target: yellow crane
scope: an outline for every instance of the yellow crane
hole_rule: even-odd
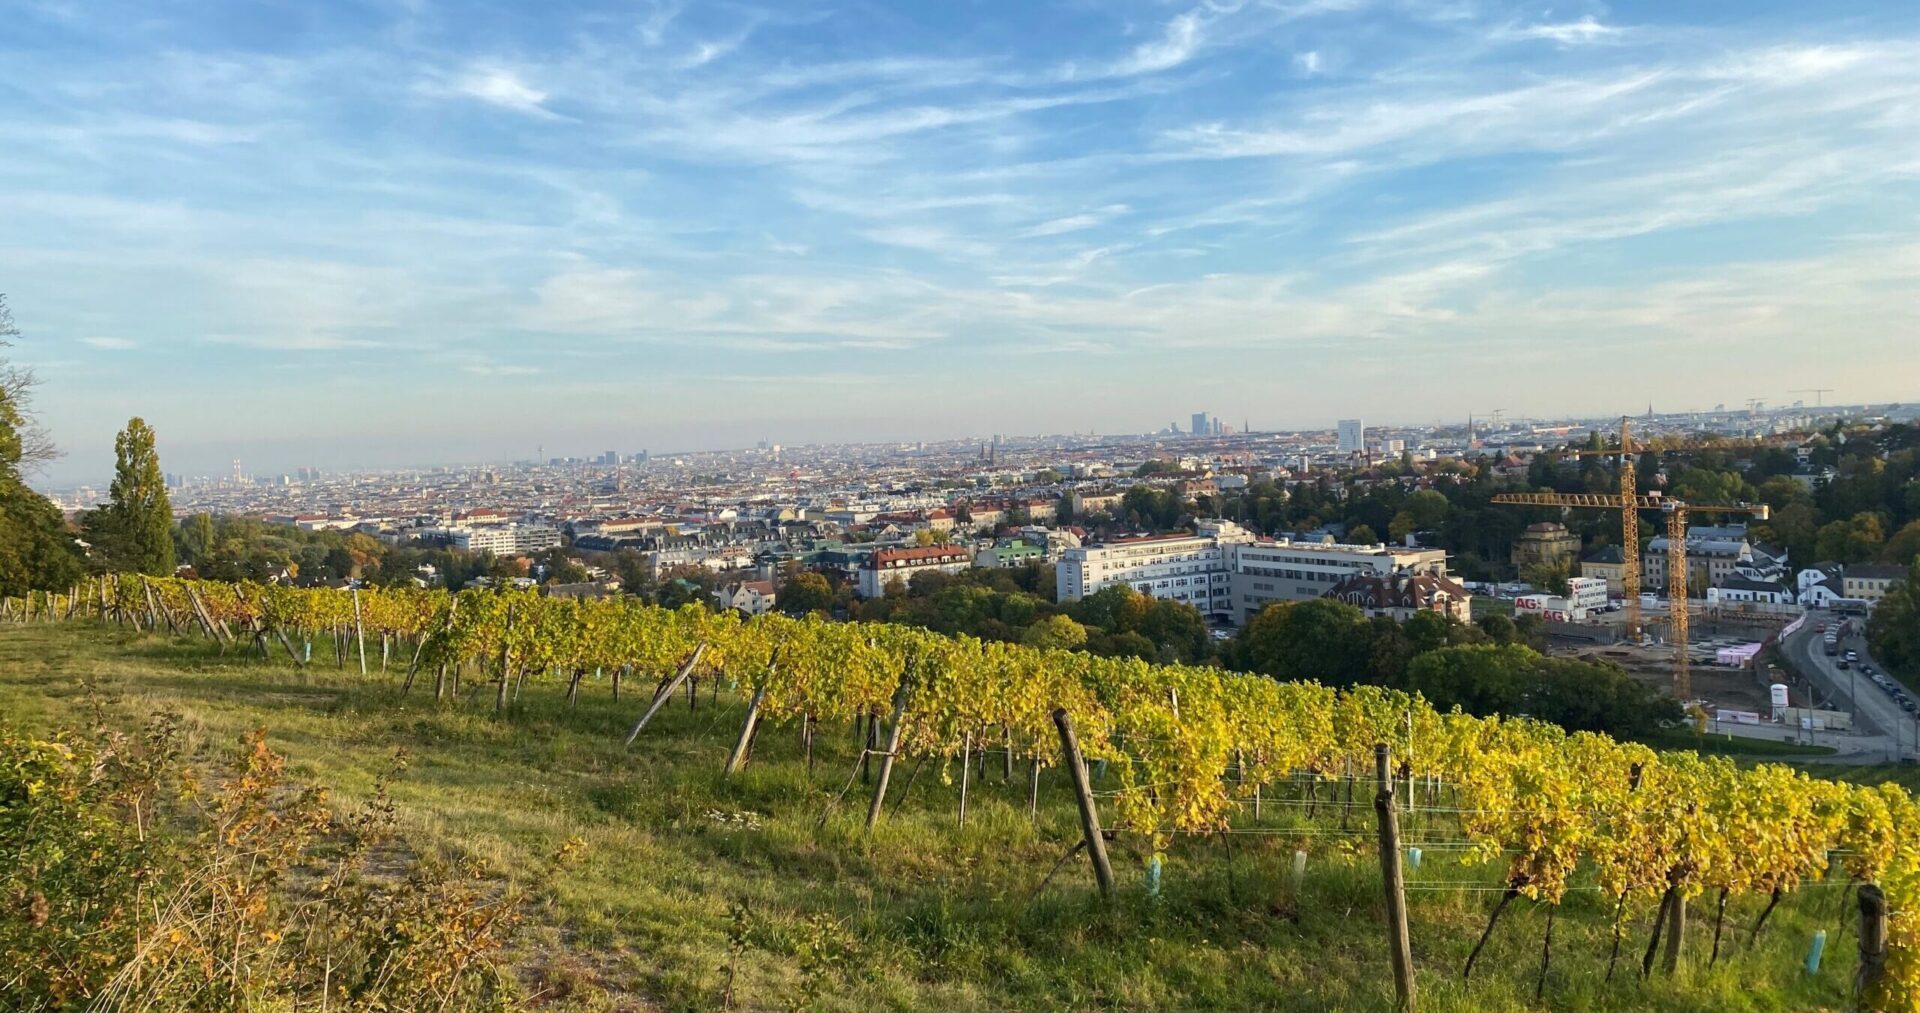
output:
[[[1620,455],[1618,495],[1608,499],[1607,505],[1621,512],[1622,587],[1626,608],[1626,624],[1629,640],[1638,642],[1641,630],[1641,624],[1638,508],[1635,502],[1639,497],[1630,417],[1622,416],[1620,420],[1620,446],[1614,449],[1563,451],[1568,456],[1583,457]],[[1582,502],[1581,506],[1594,506],[1599,504]],[[1507,502],[1497,496],[1493,502]]]
[[[1628,555],[1623,568],[1623,587],[1628,593],[1629,625],[1636,637],[1639,614],[1639,561],[1637,556],[1638,516],[1639,510],[1660,510],[1667,516],[1668,590],[1670,605],[1670,635],[1675,647],[1674,689],[1676,698],[1684,703],[1690,696],[1690,676],[1686,538],[1688,516],[1693,513],[1750,514],[1763,521],[1771,516],[1767,504],[1692,504],[1656,493],[1645,495],[1623,493],[1617,494],[1499,493],[1491,501],[1498,504],[1571,508],[1620,509],[1626,514],[1623,523],[1623,543],[1630,537],[1634,552]],[[1623,466],[1623,472],[1630,472],[1631,464]]]

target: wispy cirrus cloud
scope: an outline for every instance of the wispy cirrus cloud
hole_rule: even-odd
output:
[[[1360,0],[973,6],[963,32],[935,8],[586,2],[532,16],[510,5],[339,5],[313,9],[294,34],[246,33],[210,13],[106,0],[31,20],[0,122],[9,162],[0,180],[0,272],[38,348],[140,353],[85,356],[100,392],[49,389],[50,421],[100,445],[128,398],[156,399],[209,446],[238,438],[185,392],[211,367],[255,379],[374,359],[388,366],[312,389],[248,387],[263,405],[316,396],[377,411],[436,396],[474,432],[488,423],[458,396],[461,379],[547,394],[554,425],[599,425],[564,396],[584,380],[548,362],[596,362],[594,382],[629,388],[667,377],[734,377],[827,375],[812,360],[829,355],[881,391],[931,355],[969,392],[932,405],[875,400],[934,426],[969,432],[975,416],[1109,426],[1167,398],[1152,385],[1194,355],[1228,363],[1280,354],[1318,380],[1290,411],[1433,412],[1551,331],[1560,369],[1539,371],[1536,411],[1585,396],[1568,378],[1608,367],[1599,349],[1715,328],[1793,358],[1786,331],[1835,327],[1833,343],[1878,356],[1843,379],[1864,388],[1917,372],[1911,287],[1887,268],[1912,263],[1905,237],[1920,218],[1920,28],[1890,13],[1840,23],[1789,11],[1761,28],[1704,11],[1637,10],[1630,24],[1594,5],[1545,11],[1495,3],[1383,4]],[[1434,381],[1402,400],[1334,406],[1342,381],[1418,361]],[[752,400],[782,425],[827,435],[845,418],[757,379]],[[1249,369],[1210,371],[1204,389],[1256,402],[1270,397]],[[1015,352],[1048,369],[969,385],[969,372]],[[1104,418],[1049,416],[1063,375]],[[633,411],[638,426],[682,425],[656,390]],[[713,369],[714,356],[753,357],[754,370]],[[658,438],[706,442],[726,437],[693,427]]]
[[[1545,40],[1567,45],[1588,44],[1616,40],[1624,34],[1624,30],[1618,27],[1604,24],[1589,15],[1573,21],[1557,23],[1539,23],[1508,28],[1497,33],[1497,37],[1521,40]]]

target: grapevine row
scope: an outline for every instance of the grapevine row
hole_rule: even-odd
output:
[[[1196,666],[1161,665],[942,635],[907,627],[711,612],[695,604],[672,611],[623,597],[581,600],[508,590],[364,589],[356,592],[134,576],[101,578],[66,595],[39,593],[4,604],[12,618],[118,617],[206,634],[266,651],[320,634],[364,637],[401,645],[408,673],[477,671],[497,684],[504,704],[509,681],[567,679],[570,695],[585,679],[660,678],[704,646],[692,675],[731,681],[758,695],[761,721],[847,721],[898,713],[900,754],[943,759],[990,740],[1041,767],[1059,757],[1051,713],[1066,710],[1088,758],[1105,762],[1119,786],[1112,796],[1118,828],[1150,836],[1157,853],[1171,834],[1225,831],[1261,784],[1300,777],[1329,779],[1369,765],[1376,743],[1389,744],[1402,776],[1436,779],[1455,787],[1453,805],[1474,859],[1505,864],[1508,894],[1558,905],[1577,869],[1587,867],[1615,905],[1617,931],[1628,908],[1703,895],[1780,897],[1837,867],[1854,882],[1881,884],[1891,903],[1887,1001],[1896,1006],[1920,1005],[1920,853],[1912,837],[1920,806],[1898,785],[1851,786],[1767,763],[1744,770],[1726,759],[1667,752],[1524,719],[1437,712],[1417,696],[1369,685],[1343,691]]]

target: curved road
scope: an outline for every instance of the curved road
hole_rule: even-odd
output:
[[[1920,719],[1904,711],[1891,696],[1859,671],[1859,662],[1844,672],[1835,665],[1840,657],[1829,658],[1824,654],[1823,635],[1816,628],[1840,622],[1844,618],[1827,611],[1812,610],[1801,630],[1784,641],[1781,648],[1794,665],[1831,700],[1831,709],[1856,712],[1856,734],[1845,736],[1821,736],[1820,741],[1839,747],[1842,755],[1824,758],[1830,761],[1872,763],[1914,757],[1920,750]],[[1854,629],[1838,643],[1843,657],[1847,649],[1858,651],[1861,661],[1883,670],[1868,654],[1859,619],[1853,622]]]

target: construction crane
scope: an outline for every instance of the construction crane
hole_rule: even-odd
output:
[[[1694,513],[1749,514],[1763,521],[1769,518],[1771,509],[1765,504],[1738,503],[1726,504],[1693,504],[1657,494],[1628,496],[1624,495],[1541,493],[1506,493],[1496,495],[1491,502],[1510,505],[1576,508],[1623,509],[1629,513],[1628,527],[1637,527],[1638,510],[1660,510],[1667,518],[1668,557],[1667,592],[1670,603],[1670,636],[1675,646],[1674,697],[1684,703],[1690,696],[1690,673],[1686,538],[1689,516]],[[1639,579],[1637,558],[1629,558],[1623,568],[1623,585],[1627,574],[1632,574],[1636,592]],[[1637,592],[1628,599],[1637,619]]]
[[[1641,633],[1639,519],[1640,503],[1631,417],[1621,416],[1618,448],[1569,450],[1556,452],[1575,457],[1611,457],[1616,455],[1620,457],[1618,493],[1613,503],[1621,510],[1622,590],[1626,605],[1626,626],[1629,640],[1638,643]],[[1778,446],[1794,442],[1790,437],[1761,440],[1724,440],[1714,444],[1698,443],[1665,448],[1674,451],[1709,449],[1730,449],[1737,446]],[[1648,452],[1648,448],[1640,448],[1638,452]]]
[[[1619,455],[1619,490],[1611,505],[1621,511],[1622,589],[1626,605],[1626,623],[1629,640],[1638,643],[1641,631],[1639,547],[1638,491],[1630,417],[1622,416],[1620,420],[1620,445],[1615,449],[1566,451],[1571,456],[1582,457]],[[1497,496],[1494,502],[1503,502]]]
[[[1789,393],[1807,393],[1811,392],[1816,394],[1816,407],[1823,407],[1823,402],[1824,394],[1834,391],[1830,388],[1806,388],[1790,390]]]

